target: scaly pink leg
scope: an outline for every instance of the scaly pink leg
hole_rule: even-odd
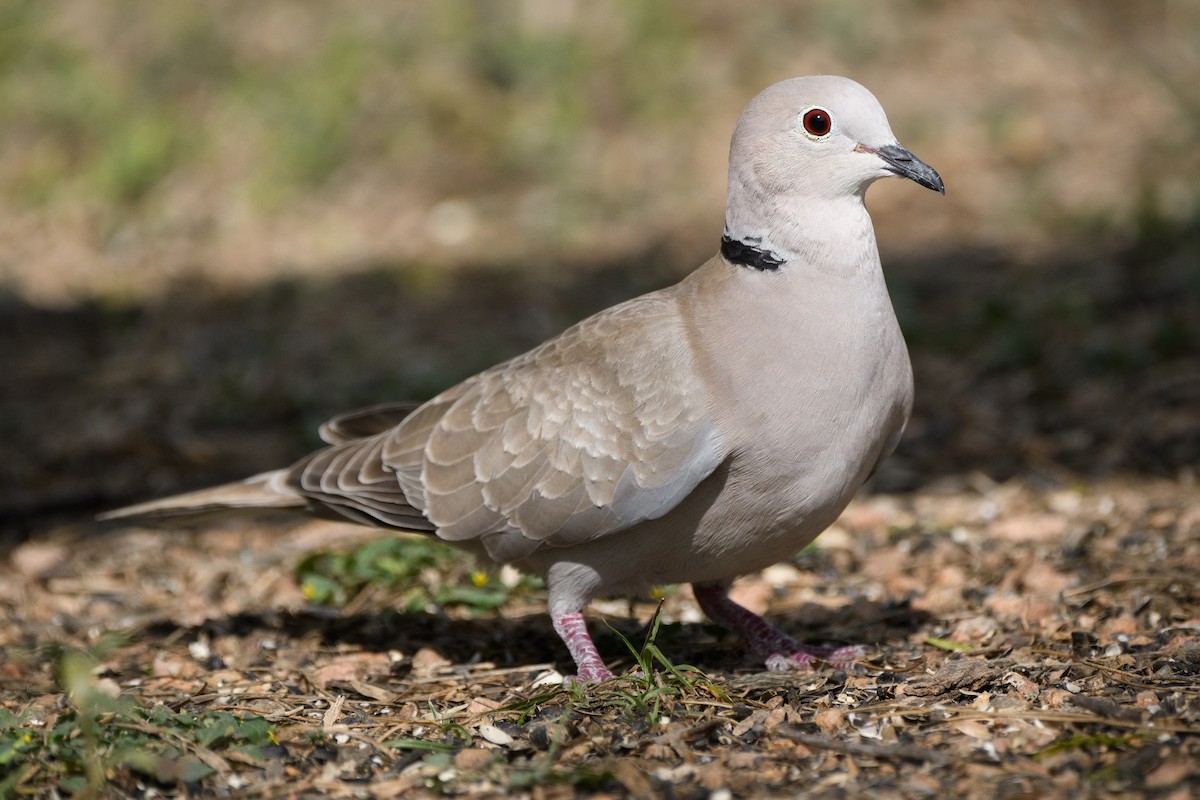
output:
[[[825,661],[839,668],[846,668],[863,655],[862,647],[848,646],[837,648],[818,647],[800,644],[759,616],[729,599],[723,586],[711,585],[693,585],[693,592],[703,612],[711,619],[743,637],[754,652],[764,657],[766,667],[772,671],[795,669],[811,669],[816,661]]]
[[[582,614],[578,612],[560,612],[550,611],[553,626],[566,645],[577,666],[578,674],[567,678],[568,682],[574,680],[584,683],[596,683],[614,678],[613,673],[607,669],[587,630]]]

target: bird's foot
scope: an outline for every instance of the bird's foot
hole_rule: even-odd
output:
[[[783,671],[812,670],[820,662],[827,663],[838,669],[851,669],[857,661],[865,655],[865,649],[857,645],[852,645],[833,648],[804,645],[792,642],[792,647],[780,652],[772,652],[765,659],[765,665],[769,671]]]
[[[829,648],[800,644],[761,617],[729,599],[723,587],[712,585],[693,585],[694,594],[703,611],[713,620],[740,634],[754,652],[763,655],[767,669],[773,671],[796,670],[812,670],[817,662],[828,663],[836,668],[847,669],[864,654],[863,648],[856,646]]]
[[[566,645],[576,663],[578,672],[574,675],[564,678],[564,686],[593,684],[612,679],[614,675],[605,665],[588,633],[581,612],[558,612],[551,610],[551,622]]]
[[[613,673],[602,665],[598,667],[581,667],[578,673],[574,675],[565,676],[563,680],[563,686],[568,688],[578,685],[586,686],[595,684],[610,680],[615,677]]]

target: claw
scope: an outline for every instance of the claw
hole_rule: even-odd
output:
[[[818,647],[796,644],[793,652],[773,652],[765,658],[765,665],[769,671],[812,670],[818,662],[824,662],[837,669],[852,669],[865,653],[864,648],[854,645],[832,648]]]
[[[864,654],[864,648],[855,645],[831,648],[799,644],[758,615],[730,600],[719,586],[693,586],[697,601],[707,616],[741,635],[755,652],[764,654],[766,668],[771,671],[812,670],[817,661],[828,663],[837,669],[850,669]]]
[[[580,669],[579,674],[573,675],[565,676],[563,680],[563,686],[568,688],[575,685],[591,685],[603,682],[615,678],[614,674],[608,669],[603,667],[591,669],[585,667]]]

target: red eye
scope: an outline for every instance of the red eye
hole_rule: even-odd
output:
[[[831,117],[828,112],[823,109],[818,108],[812,108],[804,114],[802,119],[805,130],[810,134],[814,136],[820,137],[829,133],[832,127]]]

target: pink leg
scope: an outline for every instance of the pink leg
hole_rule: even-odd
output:
[[[834,648],[817,647],[800,644],[759,616],[729,599],[724,588],[716,585],[693,585],[693,592],[703,612],[711,619],[743,637],[754,652],[764,657],[768,670],[811,669],[815,661],[825,661],[839,668],[846,668],[863,655],[862,648],[857,646]]]
[[[566,645],[577,666],[578,674],[573,679],[583,683],[596,683],[614,678],[613,673],[607,669],[587,630],[582,614],[578,612],[551,612],[551,618],[554,628]]]

